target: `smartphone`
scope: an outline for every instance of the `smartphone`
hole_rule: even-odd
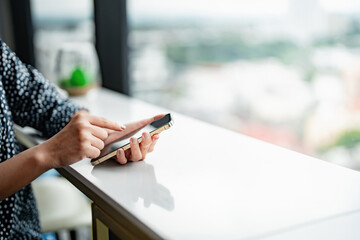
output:
[[[135,130],[133,134],[124,136],[104,146],[104,147],[100,154],[97,158],[91,159],[91,164],[96,165],[109,159],[115,156],[118,149],[123,148],[124,151],[130,148],[130,142],[129,142],[131,137],[137,137],[139,144],[142,140],[142,132],[149,132],[150,136],[152,136],[170,128],[174,124],[170,113],[163,117],[154,121],[142,128]]]

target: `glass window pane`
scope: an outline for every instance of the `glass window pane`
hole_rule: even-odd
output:
[[[195,0],[191,1],[139,0],[128,0],[130,33],[129,37],[130,55],[130,73],[133,95],[137,97],[172,109],[250,136],[330,161],[354,168],[360,168],[360,102],[360,2],[353,0],[274,0],[268,1],[254,0],[250,1],[228,0],[217,1]]]

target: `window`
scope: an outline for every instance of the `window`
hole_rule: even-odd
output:
[[[130,68],[129,72],[133,96],[239,132],[260,139],[352,168],[360,168],[360,13],[360,2],[353,0],[279,0],[263,1],[259,0],[245,1],[230,0],[216,1],[196,0],[192,1],[138,0],[128,0],[129,26]]]
[[[54,0],[50,1],[44,0],[31,0],[31,5],[34,30],[34,44],[37,68],[49,79],[55,82],[57,81],[56,70],[57,58],[59,50],[63,47],[65,42],[75,42],[79,41],[84,42],[94,43],[93,0]]]

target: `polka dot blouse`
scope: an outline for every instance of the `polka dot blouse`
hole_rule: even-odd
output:
[[[13,124],[15,123],[21,126],[30,126],[44,133],[45,136],[50,137],[62,129],[74,113],[80,109],[67,99],[58,94],[55,88],[34,68],[21,62],[14,53],[7,46],[0,38],[0,162],[5,161],[15,155],[19,152],[19,147],[14,133]],[[7,239],[41,239],[41,234],[36,203],[30,184],[4,200],[0,201],[0,240]]]

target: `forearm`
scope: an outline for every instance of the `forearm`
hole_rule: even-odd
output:
[[[43,149],[42,144],[35,147],[29,149],[1,163],[0,164],[0,174],[1,178],[0,185],[0,201],[20,190],[20,189],[29,184],[35,179],[50,168],[47,163],[48,154]]]

